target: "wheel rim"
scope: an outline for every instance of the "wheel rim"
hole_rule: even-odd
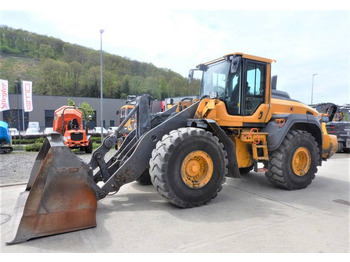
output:
[[[309,171],[311,164],[311,157],[310,153],[308,149],[304,147],[299,147],[295,152],[293,156],[292,165],[293,172],[298,176],[303,176]]]
[[[183,161],[181,167],[181,176],[183,181],[188,187],[193,188],[200,188],[206,185],[210,180],[212,176],[213,172],[213,162],[210,156],[206,152],[198,150],[199,151],[194,151],[188,154]]]

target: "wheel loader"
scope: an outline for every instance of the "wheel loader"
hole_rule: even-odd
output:
[[[194,70],[202,72],[200,99],[184,100],[168,110],[151,115],[150,110],[151,97],[147,95],[137,96],[135,107],[123,121],[115,132],[106,137],[100,147],[93,152],[90,162],[85,163],[64,146],[64,142],[60,134],[54,134],[45,140],[32,169],[26,189],[20,196],[14,212],[14,236],[8,244],[19,243],[33,238],[77,230],[96,226],[97,201],[103,199],[110,193],[115,193],[125,184],[135,181],[142,175],[148,175],[156,190],[166,199],[178,207],[185,208],[197,207],[209,202],[220,192],[227,176],[237,178],[253,169],[257,171],[264,171],[267,178],[274,186],[289,190],[305,189],[311,183],[322,161],[331,157],[337,149],[337,138],[322,130],[318,112],[310,107],[290,98],[287,93],[275,90],[276,79],[271,77],[271,65],[274,60],[241,53],[232,53],[198,66],[189,72],[192,79]],[[135,112],[137,117],[137,126],[126,138],[120,147],[110,159],[105,161],[105,155],[114,145],[120,135],[121,130]],[[258,169],[258,163],[264,166],[263,170]]]
[[[135,113],[133,116],[129,118],[129,119],[125,124],[124,128],[120,131],[122,135],[119,137],[115,147],[116,149],[120,148],[120,146],[123,141],[126,137],[136,126],[135,117]],[[127,98],[126,105],[122,106],[120,109],[120,124],[132,110],[135,106],[136,100],[136,96],[134,95],[128,95]]]

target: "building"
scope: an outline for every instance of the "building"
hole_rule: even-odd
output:
[[[24,116],[25,130],[28,126],[28,122],[39,122],[41,132],[47,127],[52,127],[53,123],[54,111],[64,105],[68,105],[68,98],[72,99],[75,103],[77,107],[83,102],[88,103],[95,111],[95,113],[91,120],[86,124],[90,129],[96,126],[100,126],[101,121],[100,118],[100,98],[80,97],[49,96],[33,95],[33,112],[25,112]],[[22,98],[21,94],[9,94],[9,98],[10,110],[0,112],[0,120],[8,122],[10,127],[13,127],[23,131],[22,104]],[[103,98],[103,124],[105,128],[112,126],[118,126],[119,122],[119,109],[126,104],[126,99],[119,99]]]

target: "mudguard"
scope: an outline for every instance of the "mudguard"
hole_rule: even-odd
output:
[[[310,114],[281,114],[277,115],[274,115],[266,126],[266,127],[261,130],[261,132],[268,132],[267,143],[269,152],[276,150],[281,144],[288,132],[292,129],[296,129],[308,131],[310,133],[314,136],[319,146],[320,152],[322,152],[322,140],[323,142],[322,134],[322,130],[320,122],[316,118],[316,117]],[[319,165],[321,165],[322,159],[320,153]]]

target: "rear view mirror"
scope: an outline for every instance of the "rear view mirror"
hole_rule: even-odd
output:
[[[233,56],[231,62],[231,73],[236,73],[240,63],[241,59],[241,57],[239,56]]]
[[[189,80],[189,83],[191,83],[193,79],[194,69],[190,69],[189,72],[188,76]]]

